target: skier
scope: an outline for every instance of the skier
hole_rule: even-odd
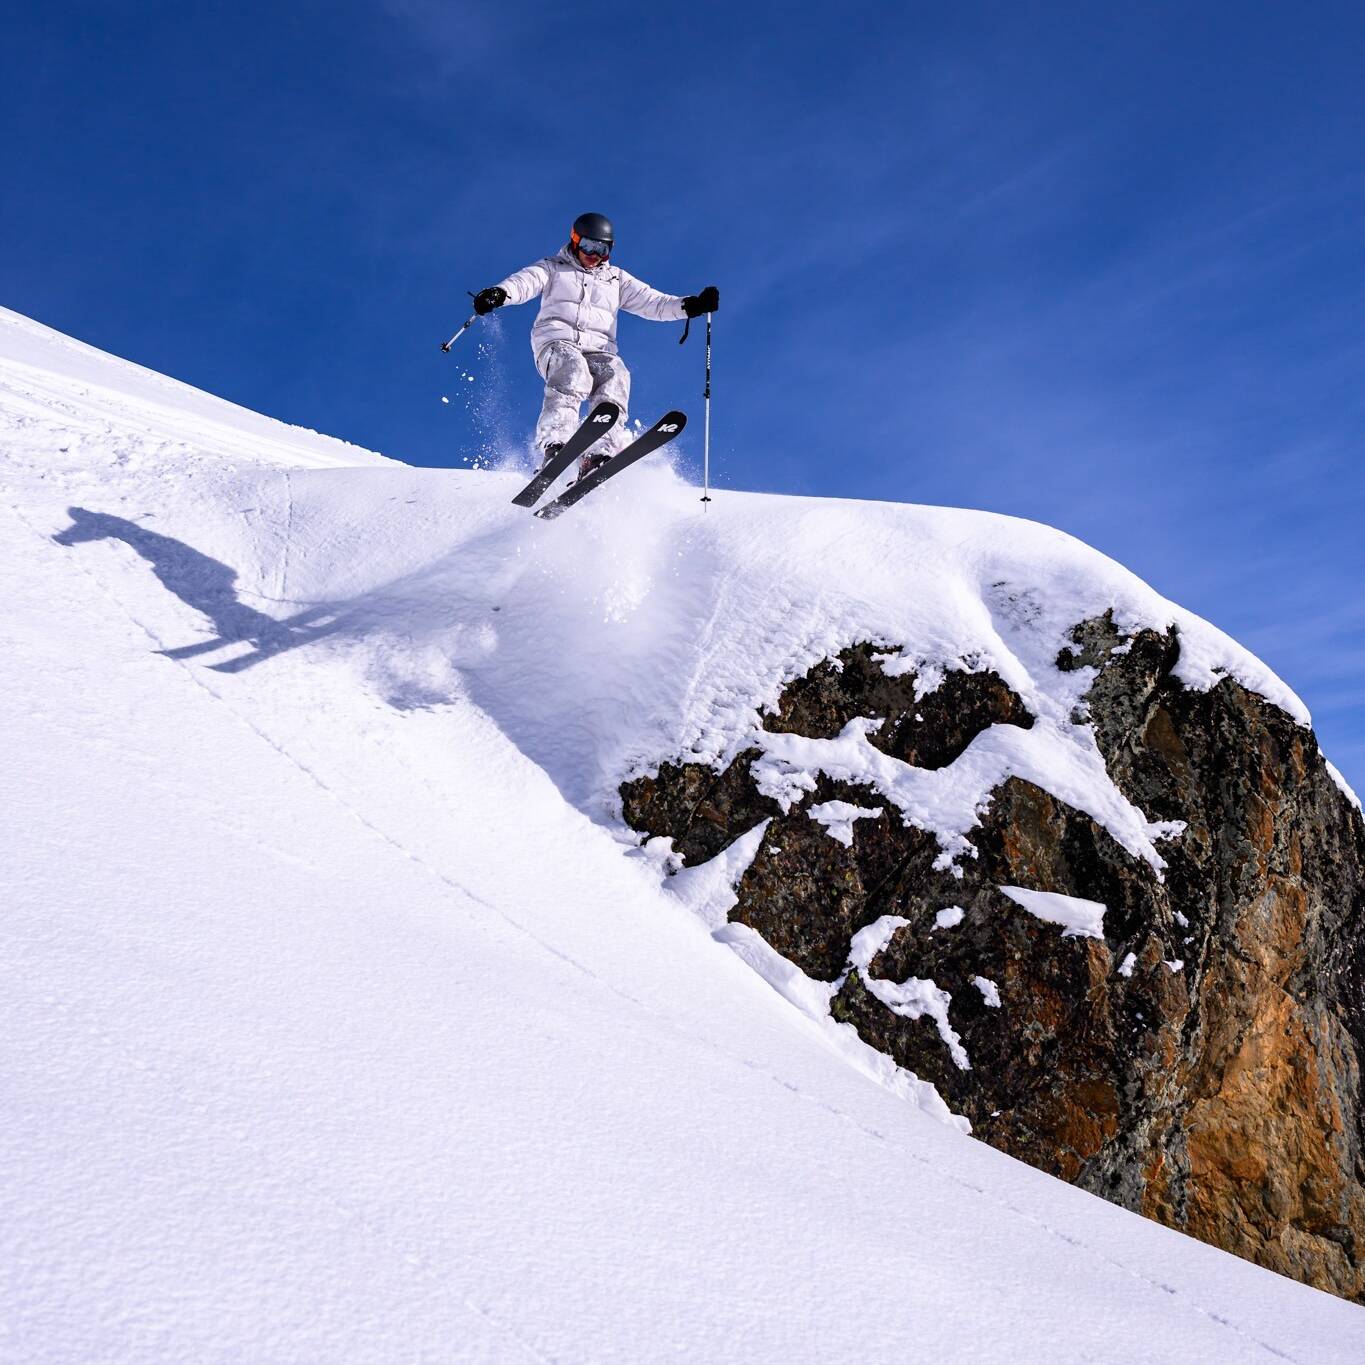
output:
[[[619,420],[578,463],[580,479],[631,442],[626,426],[631,375],[618,354],[616,338],[617,314],[621,309],[658,322],[691,318],[718,309],[719,297],[716,286],[707,286],[696,295],[681,297],[661,293],[609,262],[615,238],[612,223],[600,213],[584,213],[574,221],[568,243],[556,253],[521,270],[475,295],[475,312],[483,316],[506,303],[522,304],[538,294],[542,302],[530,334],[537,369],[547,386],[534,440],[544,462],[554,455],[579,425],[581,403],[609,400],[619,405]]]

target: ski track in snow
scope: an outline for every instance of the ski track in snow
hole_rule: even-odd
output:
[[[1060,532],[983,514],[728,494],[703,520],[690,490],[666,470],[640,467],[629,488],[599,495],[548,528],[505,506],[516,476],[411,470],[328,438],[299,432],[85,348],[0,310],[0,431],[4,431],[6,495],[35,555],[56,554],[84,578],[89,600],[107,602],[245,735],[294,770],[388,854],[414,866],[433,884],[433,903],[499,926],[538,953],[591,983],[693,1055],[698,1075],[740,1071],[822,1113],[865,1141],[971,1199],[962,1221],[994,1229],[1004,1216],[1130,1282],[1157,1318],[1171,1306],[1233,1338],[1227,1358],[1299,1358],[1223,1309],[1235,1282],[1246,1310],[1273,1278],[1143,1224],[1142,1245],[1182,1248],[1182,1265],[1220,1266],[1206,1296],[1105,1248],[1126,1216],[1104,1205],[1088,1237],[1009,1195],[1012,1163],[970,1147],[961,1168],[919,1149],[907,1130],[878,1122],[699,1030],[683,1000],[643,995],[587,959],[532,926],[537,868],[509,869],[502,889],[479,858],[457,877],[458,853],[436,817],[478,782],[439,765],[424,747],[435,736],[485,735],[526,764],[487,775],[489,784],[512,780],[504,819],[514,828],[524,783],[550,781],[567,802],[559,841],[581,839],[592,867],[615,854],[621,865],[602,894],[627,898],[649,915],[689,914],[683,884],[726,893],[706,867],[689,870],[668,893],[649,859],[631,856],[614,791],[625,776],[683,752],[720,765],[750,743],[785,754],[786,774],[869,771],[870,757],[830,768],[830,740],[798,745],[760,731],[760,717],[789,679],[859,638],[880,640],[926,675],[964,664],[996,668],[1034,711],[1076,734],[1069,712],[1089,678],[1052,667],[1070,624],[1110,607],[1127,627],[1180,625],[1187,683],[1208,686],[1230,672],[1307,722],[1294,694],[1231,641]],[[318,1177],[309,1189],[443,1296],[453,1291],[449,1268]],[[1133,856],[1156,857],[1142,813],[1116,806],[1093,772],[1061,787],[1121,826]],[[507,1345],[534,1361],[583,1358],[584,1341],[549,1352],[455,1283],[458,1298]],[[821,1020],[791,1011],[771,995],[772,1024],[813,1042],[839,1066],[860,1063]],[[185,641],[191,622],[254,621],[266,605],[302,620],[293,628]],[[375,726],[329,748],[328,708],[352,693],[374,705]],[[109,535],[55,548],[67,506],[86,506]],[[367,773],[403,773],[404,805],[365,804]],[[912,775],[879,769],[871,785],[899,805]],[[953,818],[924,816],[951,843],[971,830],[964,804]],[[273,1154],[239,1128],[229,1136],[268,1166]],[[921,574],[926,590],[907,605],[904,575]],[[857,817],[833,802],[830,833]],[[157,1074],[157,1062],[124,1050],[131,1066]],[[1034,587],[986,600],[1011,579]],[[1060,1186],[1057,1211],[1083,1207]],[[1293,1304],[1308,1290],[1272,1283]],[[541,820],[539,794],[524,819]]]

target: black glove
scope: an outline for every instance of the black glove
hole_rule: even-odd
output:
[[[481,290],[474,298],[474,308],[477,315],[485,315],[503,305],[507,300],[507,292],[499,286],[493,286]]]
[[[719,295],[717,287],[713,285],[708,285],[697,295],[684,297],[682,301],[685,313],[689,319],[703,314],[717,311],[719,306]]]

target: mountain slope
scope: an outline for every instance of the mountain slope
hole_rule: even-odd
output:
[[[1075,541],[1000,518],[727,494],[706,517],[667,469],[641,470],[626,492],[547,527],[508,507],[514,475],[415,470],[252,416],[0,313],[0,395],[7,613],[3,759],[12,841],[0,1029],[10,1051],[0,1136],[6,1356],[17,1359],[858,1359],[939,1353],[954,1359],[1357,1359],[1365,1345],[1361,1311],[1133,1217],[962,1137],[935,1098],[845,1030],[803,1015],[707,930],[708,888],[666,889],[658,849],[639,853],[615,820],[615,784],[668,745],[714,755],[742,718],[852,629],[939,641],[943,658],[983,648],[1021,691],[1030,688],[1026,649],[963,591],[963,565],[988,582],[1008,552],[1061,593],[1165,623],[1176,610]],[[1071,737],[1060,713],[1048,741],[1074,791],[1144,857],[1161,857],[1153,832]],[[1293,707],[1284,687],[1216,631],[1181,615],[1208,677],[1223,667]],[[913,601],[885,593],[887,556],[923,587]]]

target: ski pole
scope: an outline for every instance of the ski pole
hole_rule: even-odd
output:
[[[453,345],[476,320],[479,314],[473,312],[469,317],[452,337],[441,345],[442,352],[448,353]]]
[[[709,494],[709,444],[710,424],[711,376],[712,313],[707,313],[704,403],[704,493],[701,501],[706,504],[711,501]]]
[[[442,353],[448,353],[453,345],[459,338],[476,320],[479,315],[477,308],[449,340],[441,345]],[[476,298],[472,291],[467,291],[471,299]]]

